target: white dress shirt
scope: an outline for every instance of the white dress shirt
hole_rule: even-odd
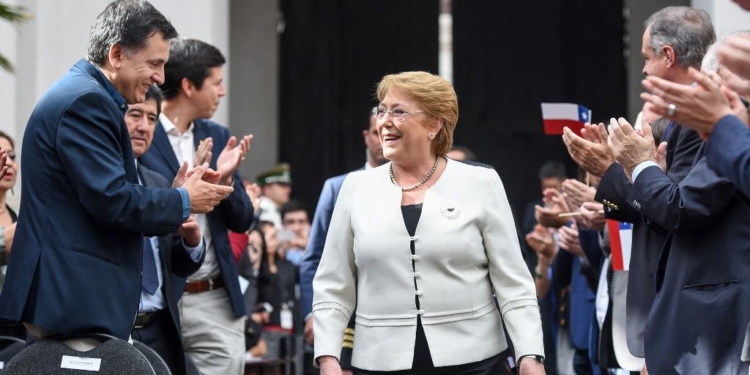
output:
[[[165,114],[161,113],[159,117],[161,123],[164,129],[167,134],[174,153],[180,165],[187,161],[189,169],[193,167],[193,162],[195,155],[195,147],[193,130],[195,125],[191,123],[185,132],[182,134]],[[220,276],[220,271],[214,248],[208,220],[205,214],[195,214],[195,218],[198,223],[206,245],[207,252],[203,264],[200,269],[188,278],[188,281],[204,280]]]

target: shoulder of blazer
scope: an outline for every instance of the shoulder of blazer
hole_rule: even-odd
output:
[[[167,179],[158,173],[147,168],[139,164],[139,169],[144,186],[150,187],[163,188],[168,188],[172,186]]]

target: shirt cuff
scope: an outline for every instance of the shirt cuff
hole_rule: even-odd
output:
[[[183,237],[182,242],[183,247],[194,262],[199,262],[205,251],[205,242],[202,237],[199,245],[195,247],[191,247],[187,246]]]
[[[632,174],[632,181],[634,184],[639,174],[645,169],[649,167],[654,166],[659,167],[659,165],[655,162],[650,160],[648,161],[644,161],[637,165]]]
[[[182,199],[182,213],[183,211],[182,217],[183,221],[187,220],[189,218],[190,214],[190,199],[189,194],[185,188],[179,187],[181,188],[177,188],[177,191],[180,192]]]

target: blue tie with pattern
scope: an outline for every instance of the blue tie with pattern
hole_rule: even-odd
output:
[[[673,121],[669,121],[664,135],[663,140],[664,141],[668,142],[672,132],[674,129],[676,125],[677,124]]]
[[[143,251],[142,274],[141,282],[142,288],[150,294],[153,295],[159,286],[159,284],[153,248],[149,237],[143,237]]]

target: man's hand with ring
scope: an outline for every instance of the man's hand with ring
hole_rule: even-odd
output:
[[[705,137],[710,133],[717,122],[723,117],[733,113],[724,91],[721,86],[705,75],[690,67],[689,74],[698,84],[698,86],[685,85],[672,82],[653,76],[647,77],[642,83],[647,92],[641,93],[641,99],[647,102],[647,110],[667,118],[696,131]]]

